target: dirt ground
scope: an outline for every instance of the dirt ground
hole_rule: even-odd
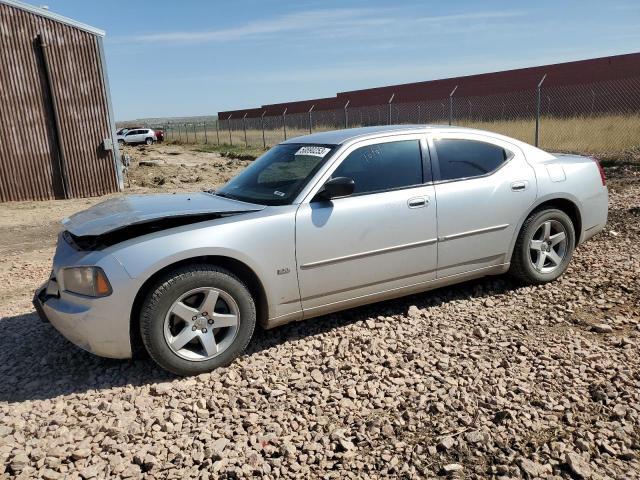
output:
[[[33,289],[47,279],[60,219],[104,199],[0,204],[0,405],[0,478],[330,478],[542,478],[569,479],[640,478],[640,167],[630,165],[607,167],[611,212],[606,230],[577,249],[568,272],[558,281],[538,287],[522,287],[506,277],[493,277],[256,333],[247,353],[226,368],[194,378],[178,379],[158,369],[150,360],[117,361],[95,357],[69,344],[50,325],[39,322],[30,303]],[[132,158],[126,193],[185,191],[216,187],[249,163],[179,146],[158,145],[126,149]]]
[[[28,294],[38,282],[44,281],[48,274],[61,219],[113,196],[132,193],[165,193],[183,191],[198,191],[214,188],[223,184],[248,165],[249,161],[224,158],[215,153],[198,152],[189,146],[158,144],[150,146],[125,146],[123,153],[131,157],[131,163],[125,175],[125,192],[96,198],[32,202],[11,202],[0,205],[0,277],[2,281],[0,287],[0,316],[29,307]]]

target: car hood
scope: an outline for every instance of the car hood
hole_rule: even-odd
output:
[[[202,218],[206,220],[208,216],[213,217],[262,210],[265,206],[238,201],[217,196],[203,192],[180,194],[130,195],[110,199],[62,220],[63,227],[72,234],[77,237],[102,235],[129,227],[146,224],[168,219],[177,219],[187,217]]]

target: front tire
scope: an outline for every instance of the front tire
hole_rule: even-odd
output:
[[[575,230],[571,220],[563,211],[556,209],[542,209],[533,212],[524,222],[515,245],[510,268],[510,274],[526,284],[541,284],[555,280],[565,272],[570,262],[575,245]]]
[[[255,303],[246,285],[229,271],[215,266],[197,266],[193,265],[180,268],[164,276],[151,288],[142,305],[140,320],[140,329],[143,342],[150,356],[163,368],[179,375],[193,375],[207,372],[230,363],[244,351],[252,337],[256,321]]]

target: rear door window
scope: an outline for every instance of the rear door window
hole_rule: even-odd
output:
[[[347,177],[353,179],[355,184],[354,194],[366,194],[423,184],[423,168],[420,144],[418,140],[408,140],[376,144],[358,148],[348,155],[334,172],[332,177]]]
[[[471,178],[489,174],[496,170],[512,156],[510,152],[499,146],[489,143],[480,141],[463,139],[438,139],[434,141],[440,173],[440,180],[457,180]]]

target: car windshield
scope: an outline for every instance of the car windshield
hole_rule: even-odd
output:
[[[281,205],[291,203],[301,190],[324,163],[335,151],[335,145],[289,144],[281,144],[272,148],[254,162],[246,169],[214,193],[217,195],[248,202],[269,205]]]

